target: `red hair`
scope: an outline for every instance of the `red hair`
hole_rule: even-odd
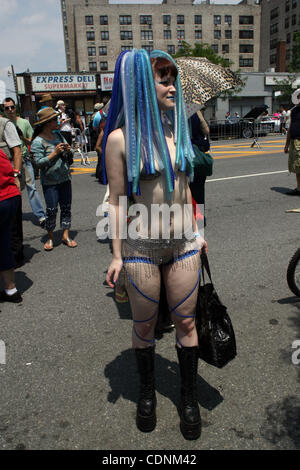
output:
[[[170,75],[176,79],[177,75],[178,75],[178,71],[175,65],[167,59],[162,57],[158,57],[156,58],[150,58],[151,62],[153,71],[154,72],[160,76],[161,78]]]

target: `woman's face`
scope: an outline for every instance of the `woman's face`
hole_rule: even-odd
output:
[[[155,85],[158,103],[160,110],[167,111],[172,109],[175,107],[175,103],[176,89],[174,85],[175,83],[175,79],[173,76],[169,75],[161,77],[155,72],[154,74]]]
[[[47,125],[48,130],[51,131],[57,130],[59,128],[57,120],[57,117],[56,117],[52,119],[47,123],[46,122],[45,128]]]

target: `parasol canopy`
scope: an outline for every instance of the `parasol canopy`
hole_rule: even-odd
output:
[[[228,68],[213,63],[204,57],[181,57],[176,59],[179,71],[184,99],[187,104],[192,103],[200,105],[198,109],[206,103],[210,99],[224,91],[235,87],[241,85],[242,81]]]

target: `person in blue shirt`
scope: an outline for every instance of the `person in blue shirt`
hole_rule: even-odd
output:
[[[32,139],[31,151],[34,156],[35,162],[41,173],[41,180],[46,206],[46,220],[45,227],[48,232],[48,239],[44,246],[45,251],[49,251],[53,250],[54,231],[56,224],[56,219],[59,203],[61,212],[60,217],[61,227],[63,231],[62,238],[62,243],[71,248],[77,247],[77,243],[69,238],[69,231],[71,224],[71,212],[72,194],[71,179],[69,155],[73,153],[70,146],[58,131],[57,119],[59,115],[53,108],[47,107],[39,112],[39,119],[35,124],[36,129]]]

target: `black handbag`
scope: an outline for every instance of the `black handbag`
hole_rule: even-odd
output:
[[[199,347],[199,357],[209,364],[219,368],[223,367],[237,355],[236,342],[233,327],[229,316],[227,313],[227,308],[223,305],[218,296],[213,285],[207,256],[203,251],[201,257],[203,284],[199,283],[199,287],[196,310],[196,326],[198,335]],[[204,277],[204,269],[206,270],[211,282],[205,284]]]

